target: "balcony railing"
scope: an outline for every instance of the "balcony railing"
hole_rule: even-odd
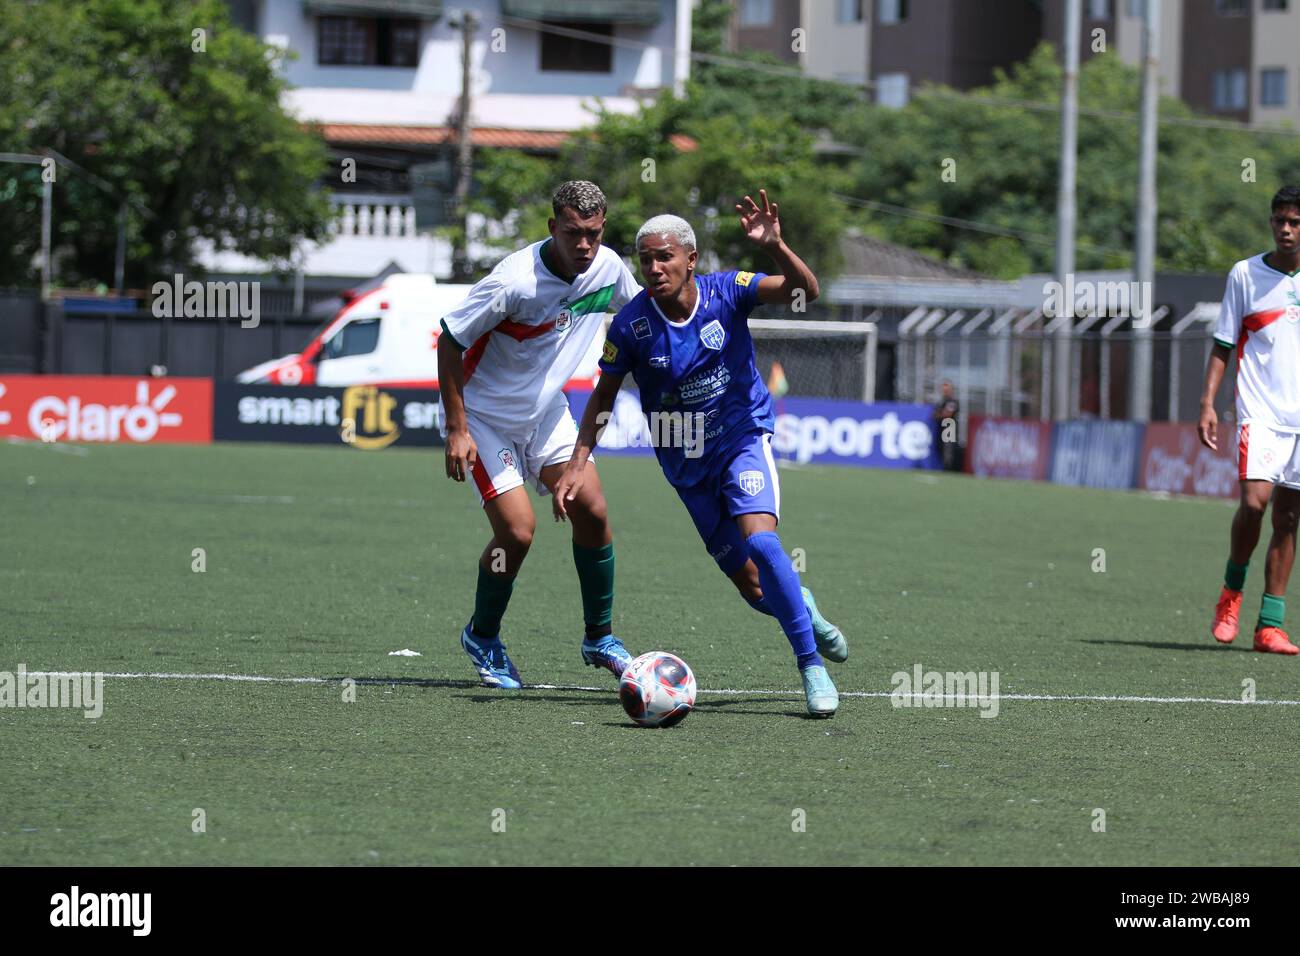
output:
[[[382,238],[417,238],[415,210],[412,198],[408,196],[353,194],[337,194],[331,197],[332,202],[340,208],[340,215],[331,225],[331,232],[337,237]]]

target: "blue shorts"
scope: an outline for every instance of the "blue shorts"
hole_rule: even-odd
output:
[[[748,561],[748,552],[734,517],[754,513],[770,513],[779,520],[780,494],[779,481],[771,448],[771,432],[755,432],[745,436],[720,458],[720,463],[709,477],[692,486],[676,488],[709,552],[724,573],[731,576]]]

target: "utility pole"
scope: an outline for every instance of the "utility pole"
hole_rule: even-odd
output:
[[[457,25],[461,31],[461,58],[462,62],[461,91],[459,103],[457,177],[454,195],[456,218],[461,227],[461,235],[453,254],[453,269],[459,281],[466,281],[471,271],[468,247],[469,240],[468,201],[473,172],[473,159],[471,137],[472,64],[471,59],[473,34],[478,24],[477,14],[469,10],[461,11]]]
[[[1069,279],[1075,268],[1077,110],[1081,9],[1081,0],[1066,0],[1064,39],[1064,67],[1061,118],[1061,136],[1058,181],[1056,254],[1055,278],[1062,289],[1073,289],[1074,285]],[[1064,304],[1068,320],[1059,322],[1053,344],[1053,419],[1061,422],[1069,417],[1072,386],[1071,352],[1074,311],[1072,295]]]
[[[1150,327],[1153,312],[1156,200],[1156,160],[1159,87],[1160,17],[1160,0],[1144,0],[1143,65],[1141,93],[1136,238],[1134,261],[1134,278],[1145,292],[1141,297],[1147,304],[1148,314],[1133,317],[1131,359],[1129,418],[1142,422],[1150,421],[1152,398],[1152,331]]]

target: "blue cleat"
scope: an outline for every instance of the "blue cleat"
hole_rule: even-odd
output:
[[[582,645],[582,656],[585,664],[608,669],[619,679],[627,666],[632,662],[633,658],[618,638],[612,635],[607,635],[593,642],[584,639]]]
[[[471,626],[467,624],[460,637],[462,646],[470,657],[484,686],[503,689],[518,689],[522,687],[522,682],[519,674],[506,652],[506,648],[499,637],[492,639],[485,639],[472,632]]]
[[[813,625],[816,645],[820,655],[836,663],[844,662],[848,656],[848,645],[840,630],[822,617],[817,608],[811,591],[806,587],[801,588],[805,605],[810,615]]]
[[[837,710],[839,701],[837,691],[824,666],[814,665],[802,669],[801,673],[809,715],[816,717],[832,717]]]

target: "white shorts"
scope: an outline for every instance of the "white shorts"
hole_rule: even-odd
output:
[[[1265,422],[1255,421],[1240,424],[1238,428],[1238,453],[1239,479],[1244,480],[1263,480],[1290,488],[1300,489],[1300,434],[1276,430]]]
[[[506,430],[488,423],[467,408],[466,413],[467,426],[477,448],[477,460],[471,472],[481,504],[485,503],[531,480],[541,496],[551,494],[540,478],[541,470],[550,465],[569,461],[573,454],[578,432],[564,395],[560,394],[531,430],[507,435]]]

